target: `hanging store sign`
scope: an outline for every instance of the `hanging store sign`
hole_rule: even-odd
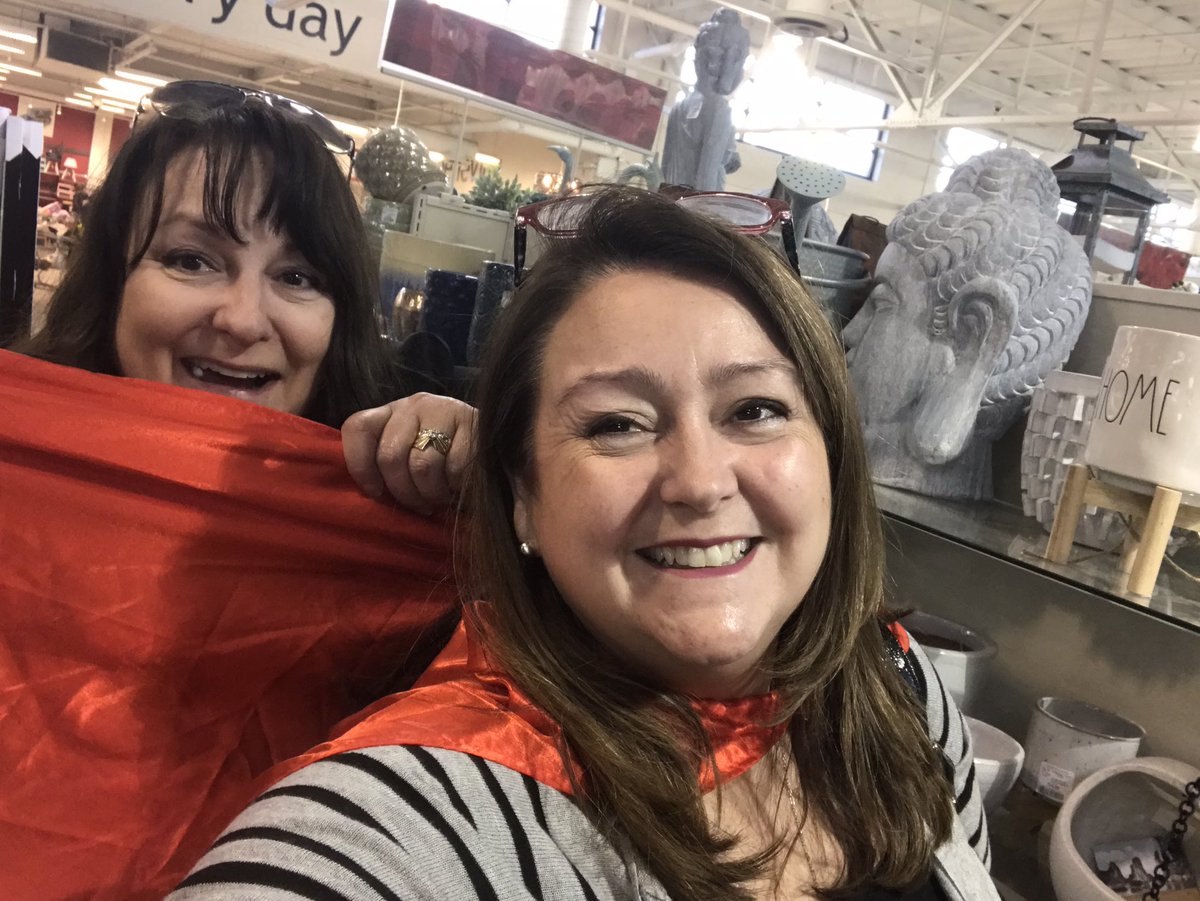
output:
[[[263,0],[164,0],[153,5],[153,19],[216,38],[250,44],[260,50],[321,63],[360,75],[372,76],[378,72],[379,47],[386,17],[386,6],[383,0],[315,0],[283,10]],[[146,0],[96,0],[95,5],[142,19],[148,18]]]
[[[420,0],[394,0],[386,28],[380,67],[385,72],[471,95],[480,102],[558,125],[565,124],[599,138],[644,150],[652,148],[667,93],[662,89],[562,51],[552,50],[484,21]]]

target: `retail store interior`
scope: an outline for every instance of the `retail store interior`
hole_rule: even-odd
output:
[[[948,247],[976,221],[948,195],[975,192],[979,202],[1026,206],[977,240],[980,256],[1027,233],[1065,235],[1040,275],[997,275],[1026,300],[1008,350],[984,367],[980,380],[1013,374],[1013,385],[969,398],[963,436],[934,465],[920,459],[909,423],[889,419],[869,449],[886,537],[887,593],[969,719],[991,836],[991,872],[1004,901],[1085,901],[1143,896],[1151,881],[1102,856],[1115,846],[1166,837],[1200,771],[1200,7],[1196,0],[737,0],[312,0],[0,0],[0,108],[41,127],[30,293],[4,285],[0,303],[35,333],[87,228],[86,205],[155,88],[179,80],[218,82],[285,96],[325,116],[354,141],[358,155],[350,182],[380,269],[379,331],[395,345],[430,331],[434,271],[458,272],[481,316],[487,281],[518,254],[513,227],[518,208],[614,181],[655,189],[663,182],[784,200],[797,229],[801,271],[847,347],[872,339],[869,321],[900,282],[880,277],[917,224],[945,216]],[[427,376],[438,390],[470,401],[476,358],[470,305],[451,316]],[[716,100],[731,138],[712,167],[681,179],[680,142],[725,140],[688,132]],[[554,102],[563,71],[605,85],[607,113]],[[700,33],[742,48],[740,69],[716,92]],[[1181,848],[1195,875],[1161,898],[1200,899],[1200,816],[1192,816]],[[952,301],[949,318],[894,353],[933,360],[960,308]],[[958,417],[958,384],[930,368],[918,390],[940,393],[941,425]],[[906,371],[859,374],[873,364],[852,350],[850,372],[856,388],[904,380]],[[479,49],[481,38],[549,63],[517,66]],[[998,177],[1025,187],[974,188],[993,176],[977,159],[1004,160]],[[29,255],[4,222],[2,257]],[[1059,355],[1030,377],[1014,359]],[[860,397],[868,433],[877,402]],[[529,264],[536,265],[540,238],[530,233]],[[416,19],[433,23],[427,35],[408,32]],[[928,262],[913,291],[938,275]],[[592,67],[575,72],[556,52]],[[1139,416],[1137,438],[1121,430]]]

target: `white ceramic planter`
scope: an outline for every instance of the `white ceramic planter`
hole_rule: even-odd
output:
[[[1068,699],[1044,697],[1036,703],[1025,744],[1026,757],[1020,776],[1025,785],[1049,800],[1061,803],[1080,780],[1106,766],[1134,758],[1144,735],[1143,727],[1114,713],[1084,702]]]
[[[1033,393],[1022,444],[1021,463],[1022,512],[1037,519],[1048,533],[1051,529],[1070,464],[1082,463],[1101,382],[1101,377],[1055,369]],[[1081,517],[1075,536],[1075,543],[1101,549],[1113,547],[1124,537],[1125,528],[1117,512],[1088,506]]]
[[[1049,856],[1051,880],[1057,897],[1066,901],[1125,901],[1105,885],[1094,871],[1092,851],[1097,845],[1163,835],[1168,831],[1183,795],[1183,786],[1200,775],[1196,768],[1178,760],[1148,757],[1108,766],[1082,781],[1069,795],[1055,821],[1051,837]],[[1185,854],[1193,861],[1200,861],[1200,818],[1194,815],[1184,845]]]
[[[962,710],[970,712],[986,675],[986,662],[996,654],[996,646],[987,636],[947,619],[920,612],[915,612],[901,618],[901,624],[912,632],[938,673],[945,687]],[[955,647],[937,647],[938,642],[950,643]]]
[[[1156,484],[1177,490],[1189,496],[1184,502],[1195,503],[1200,493],[1200,336],[1124,325],[1117,332],[1105,369],[1085,453],[1085,461],[1135,488],[1152,491]]]
[[[971,736],[976,777],[984,808],[989,813],[999,807],[1016,781],[1024,759],[1024,750],[1018,742],[1001,730],[987,723],[966,715],[964,719]]]

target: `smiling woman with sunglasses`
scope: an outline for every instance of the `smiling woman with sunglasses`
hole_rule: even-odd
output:
[[[268,92],[208,82],[176,82],[157,88],[143,102],[133,131],[89,205],[84,236],[49,307],[44,328],[16,350],[57,363],[182,386],[245,400],[343,429],[346,457],[352,475],[369,494],[391,491],[406,506],[427,511],[448,503],[470,447],[470,427],[456,443],[453,436],[474,418],[469,406],[426,393],[387,404],[409,393],[407,381],[390,365],[376,324],[377,288],[361,221],[347,182],[355,146],[329,119],[302,103]],[[435,445],[449,453],[412,448],[422,430],[450,438]]]

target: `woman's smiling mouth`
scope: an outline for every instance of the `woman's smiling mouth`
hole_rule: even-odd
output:
[[[200,358],[185,358],[180,361],[186,374],[206,388],[215,389],[223,393],[230,392],[256,392],[282,377],[275,370],[236,367]]]
[[[681,544],[677,545],[661,545],[637,550],[639,555],[656,566],[671,569],[712,569],[729,567],[741,562],[749,555],[760,539],[741,538],[708,545]]]

